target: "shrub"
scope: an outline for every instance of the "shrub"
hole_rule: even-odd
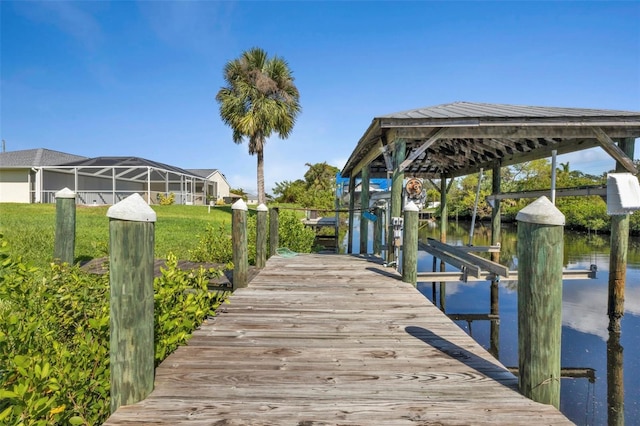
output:
[[[279,246],[284,247],[296,252],[303,253],[308,253],[312,251],[315,239],[315,233],[313,229],[305,226],[293,211],[281,210],[279,214]]]
[[[210,279],[222,276],[222,271],[212,268],[206,269],[202,267],[195,271],[184,271],[178,268],[176,255],[169,254],[166,264],[166,268],[161,268],[161,276],[154,280],[154,303],[155,307],[154,322],[155,359],[157,365],[180,345],[184,344],[194,330],[199,327],[207,316],[212,316],[225,295],[220,293],[209,292],[207,285]]]
[[[0,234],[0,366],[0,424],[48,425],[53,424],[91,425],[103,423],[110,413],[109,333],[109,275],[91,275],[73,266],[52,264],[41,270],[23,262],[19,257],[10,257],[8,246]],[[185,341],[207,316],[213,315],[224,295],[207,292],[207,280],[221,273],[212,269],[189,272],[178,269],[175,256],[170,255],[161,277],[154,279],[155,299],[155,358],[158,363]]]
[[[207,225],[203,234],[198,236],[199,240],[197,247],[193,250],[189,250],[189,255],[191,260],[197,262],[208,262],[227,263],[232,260],[232,242],[231,237],[223,225],[215,227],[212,225]]]
[[[160,205],[173,205],[175,202],[175,194],[172,192],[167,195],[160,193],[158,194],[159,198],[159,201]]]

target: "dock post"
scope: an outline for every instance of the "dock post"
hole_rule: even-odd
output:
[[[494,199],[491,212],[491,245],[495,246],[501,243],[501,201],[498,199]],[[497,359],[499,359],[499,347],[500,325],[499,319],[490,320],[490,345],[489,352]],[[499,283],[497,279],[491,281],[490,290],[490,313],[494,315],[499,315]],[[492,194],[497,196],[501,191],[501,167],[498,165],[492,169]],[[491,254],[491,260],[500,264],[500,252],[495,252]]]
[[[368,254],[368,240],[369,220],[364,217],[364,213],[368,211],[370,195],[369,192],[370,181],[369,176],[369,166],[365,166],[361,172],[361,198],[360,231],[359,254]]]
[[[232,205],[232,258],[234,267],[233,274],[232,287],[234,291],[239,288],[246,287],[248,283],[248,259],[247,236],[247,205],[241,198]]]
[[[153,390],[154,374],[154,247],[156,214],[139,194],[135,193],[108,209],[110,241],[110,349],[111,413],[115,412],[119,406],[132,404],[142,400]]]
[[[446,176],[442,173],[440,181],[440,198],[441,204],[440,233],[440,242],[446,243],[447,239],[448,218],[447,185]],[[439,304],[442,312],[446,312],[446,285],[444,282],[440,282],[439,289],[440,290],[439,297]],[[440,258],[440,272],[446,272],[446,263]]]
[[[257,206],[256,245],[256,268],[264,268],[266,264],[267,252],[267,215],[268,209],[265,204],[261,204]]]
[[[347,251],[348,255],[353,253],[354,234],[354,226],[355,204],[355,194],[356,178],[353,174],[349,179],[349,203],[348,230]]]
[[[402,281],[417,286],[417,263],[418,241],[418,234],[419,224],[418,215],[419,209],[411,200],[404,208],[403,244],[402,263]]]
[[[56,203],[56,222],[54,252],[54,260],[64,263],[73,264],[74,262],[76,227],[76,193],[67,188],[65,188],[55,193]]]
[[[558,409],[560,402],[560,359],[562,316],[563,236],[565,220],[564,216],[544,195],[520,211],[516,217],[518,224],[517,236],[518,258],[518,343],[519,367],[519,388],[522,394],[535,401],[553,405]]]
[[[624,304],[628,248],[630,221],[630,214],[624,215],[612,215],[611,220],[610,253],[608,291],[608,303],[609,329],[613,331],[620,331],[620,321],[624,314]],[[619,148],[630,158],[633,158],[635,138],[623,138],[618,141]],[[616,162],[616,172],[625,172],[626,170],[621,163]]]
[[[271,207],[269,214],[269,237],[270,253],[270,257],[276,255],[276,251],[278,247],[279,243],[279,235],[278,231],[279,225],[279,207]]]
[[[379,256],[381,255],[382,251],[382,244],[383,222],[384,210],[377,206],[374,210],[374,214],[377,218],[374,224],[373,235],[373,254]]]
[[[609,330],[609,337],[607,341],[607,401],[608,425],[617,425],[624,426],[625,422],[624,417],[624,397],[623,348],[620,341],[621,335],[620,331],[611,330],[611,327]]]
[[[391,197],[389,209],[390,213],[390,218],[396,217],[400,217],[402,205],[402,196],[404,180],[404,172],[399,172],[399,167],[406,157],[406,141],[403,139],[398,139],[395,144],[393,156],[393,164],[394,168],[392,177],[391,192]],[[387,224],[387,262],[390,263],[395,260],[395,246],[393,226],[391,218]]]

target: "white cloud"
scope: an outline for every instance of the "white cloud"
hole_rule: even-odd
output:
[[[583,286],[579,284],[573,285],[567,290],[563,296],[563,325],[584,333],[592,334],[602,338],[605,342],[608,338],[608,333],[606,325],[608,323],[607,312],[608,288],[606,282],[598,285]],[[627,286],[625,293],[625,314],[640,316],[640,287],[636,286]],[[632,282],[633,276],[629,275],[627,278],[627,283]]]
[[[100,25],[91,12],[86,10],[89,8],[101,7],[98,2],[74,2],[52,1],[34,3],[30,2],[18,3],[18,10],[25,16],[35,21],[44,22],[53,25],[61,31],[72,36],[88,50],[95,50],[104,39],[104,34]]]
[[[158,38],[167,45],[181,49],[186,48],[199,52],[208,54],[221,50],[217,48],[228,43],[229,26],[231,21],[230,16],[234,6],[234,2],[165,1],[167,2],[139,1],[137,6]],[[217,44],[216,48],[212,48],[213,43]]]

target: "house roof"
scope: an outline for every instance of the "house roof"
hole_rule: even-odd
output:
[[[555,151],[560,154],[601,146],[618,161],[623,161],[630,169],[634,169],[631,159],[623,158],[617,150],[613,138],[640,138],[640,112],[613,110],[512,105],[462,102],[445,104],[394,113],[375,117],[357,144],[341,173],[344,178],[359,174],[363,167],[369,167],[371,178],[385,177],[391,167],[389,154],[402,142],[406,147],[406,160],[402,162],[402,171],[410,176],[433,178],[461,176],[477,172],[482,168],[490,169],[548,157]]]
[[[218,171],[218,169],[186,169],[191,173],[202,177],[207,178],[214,174],[214,173]]]
[[[41,148],[32,149],[4,152],[0,153],[0,168],[26,168],[59,165],[73,161],[86,160],[87,157],[70,154],[58,151]]]

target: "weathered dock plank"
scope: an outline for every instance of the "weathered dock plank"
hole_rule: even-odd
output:
[[[137,404],[118,408],[105,425],[159,425],[178,424],[201,425],[262,425],[285,424],[312,425],[359,425],[382,424],[404,425],[489,424],[495,425],[540,424],[572,424],[554,407],[533,402],[517,393],[517,379],[409,284],[402,283],[396,273],[383,267],[373,258],[333,255],[302,255],[294,258],[273,257],[247,287],[236,291],[215,317],[202,325],[189,342],[167,358],[156,370],[155,389],[147,399]]]

